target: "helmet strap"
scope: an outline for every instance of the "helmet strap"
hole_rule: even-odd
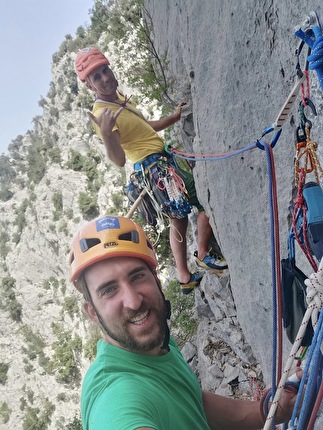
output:
[[[162,347],[162,349],[166,350],[170,350],[169,349],[170,331],[169,326],[167,322],[167,320],[169,320],[171,316],[171,304],[169,300],[165,299],[165,296],[164,298],[165,305],[166,311],[165,330],[165,335]],[[164,296],[163,292],[162,295]]]

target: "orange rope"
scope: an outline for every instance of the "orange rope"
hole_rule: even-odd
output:
[[[310,136],[310,129],[306,127],[306,141],[297,143],[296,148],[297,151],[295,161],[295,186],[298,186],[299,180],[299,175],[302,169],[304,169],[304,174],[314,172],[316,182],[319,183],[320,176],[323,176],[323,170],[317,155],[318,142],[312,140]],[[304,157],[306,159],[301,167],[301,162]]]
[[[317,271],[317,265],[311,253],[307,235],[307,228],[306,207],[303,196],[303,189],[305,182],[306,173],[304,168],[301,168],[299,174],[299,179],[298,184],[297,195],[294,201],[294,206],[292,224],[293,231],[297,242],[309,261],[314,271]],[[304,244],[303,244],[297,229],[297,216],[300,209],[302,211],[303,219],[303,224],[302,229]]]

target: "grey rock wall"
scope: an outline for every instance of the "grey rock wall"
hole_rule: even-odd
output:
[[[187,150],[193,150],[197,154],[222,153],[247,147],[261,137],[263,130],[275,120],[294,83],[296,61],[295,49],[300,41],[294,36],[294,27],[302,23],[311,10],[318,8],[317,1],[260,1],[176,0],[146,0],[145,4],[152,21],[155,43],[160,55],[167,55],[169,77],[175,80],[173,96],[176,101],[186,98],[189,103],[182,122],[182,142]],[[268,200],[268,175],[265,152],[257,149],[224,160],[196,162],[194,171],[199,197],[209,216],[212,226],[228,262],[232,292],[238,320],[243,333],[263,371],[265,381],[269,384],[272,367],[271,349],[272,341],[272,293],[270,219]],[[289,229],[289,207],[292,202],[295,122],[297,126],[297,104],[301,100],[300,95],[283,127],[283,132],[274,150],[279,204],[281,258],[287,257],[287,236]],[[312,138],[317,139],[322,138],[323,124],[323,104],[315,73],[311,73],[311,97],[318,111],[318,117],[313,120]],[[311,269],[297,249],[297,262],[304,272],[310,275]],[[285,357],[291,345],[285,341]],[[305,57],[301,56],[302,65]]]

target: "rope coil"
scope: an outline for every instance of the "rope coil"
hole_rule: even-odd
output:
[[[314,328],[316,327],[320,310],[322,309],[323,301],[323,266],[322,259],[319,267],[316,273],[312,273],[309,278],[305,280],[305,284],[307,287],[306,291],[307,293],[306,299],[308,306],[308,308],[312,309],[312,315],[311,315],[313,327]]]
[[[317,316],[322,307],[323,301],[323,259],[322,257],[317,273],[313,273],[305,282],[309,289],[307,295],[308,307],[305,314],[293,345],[277,388],[277,390],[271,405],[264,428],[264,430],[270,430],[277,410],[279,400],[280,400],[283,390],[288,379],[288,376],[291,371],[296,355],[300,347],[303,338],[305,334],[306,328],[313,314],[316,323],[314,327],[316,338],[318,334]],[[307,372],[305,372],[301,381],[300,392],[304,386]],[[298,403],[296,401],[294,410],[298,410],[300,399]],[[291,421],[296,418],[296,411],[294,413]],[[313,354],[313,351],[308,358],[308,363]],[[290,429],[297,428],[292,426]]]

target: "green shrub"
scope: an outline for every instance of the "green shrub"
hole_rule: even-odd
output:
[[[57,121],[59,118],[59,109],[55,106],[51,106],[49,112],[51,117],[56,119]]]
[[[20,242],[21,234],[26,225],[26,211],[29,205],[29,203],[28,199],[24,199],[20,206],[14,210],[16,217],[14,221],[14,224],[17,228],[15,236],[14,241],[17,245]]]
[[[75,150],[71,150],[69,158],[67,163],[67,167],[75,171],[81,171],[85,173],[89,181],[94,181],[99,178],[99,174],[97,168],[97,164],[101,162],[100,158],[94,151],[90,151],[84,156]]]
[[[15,178],[16,174],[14,169],[12,167],[9,157],[2,154],[1,156],[0,154],[0,182],[3,183],[7,183]]]
[[[15,159],[20,158],[19,154],[19,150],[21,147],[23,143],[23,140],[24,136],[23,135],[19,135],[13,140],[12,140],[8,147],[8,151],[9,150],[11,155],[13,155]]]
[[[1,362],[0,365],[0,383],[1,385],[5,385],[7,380],[7,373],[9,369],[9,364]]]
[[[182,295],[178,281],[171,281],[163,290],[166,298],[170,301],[172,308],[171,322],[172,332],[179,346],[183,346],[188,339],[190,339],[195,332],[197,327],[197,321],[194,315],[195,303],[195,298],[194,294],[188,295]]]
[[[100,330],[97,325],[92,325],[91,328],[88,340],[86,342],[84,345],[83,352],[86,359],[90,361],[93,361],[96,356],[97,348],[97,343],[102,337],[102,335]]]
[[[38,105],[43,108],[48,104],[47,100],[43,97],[38,101]]]
[[[0,257],[3,259],[5,259],[8,254],[10,249],[8,245],[10,238],[8,233],[6,230],[2,230],[0,233]]]
[[[33,332],[31,328],[29,326],[25,325],[21,328],[21,332],[25,340],[24,345],[21,350],[25,353],[29,360],[35,360],[37,357],[45,355],[44,354],[43,350],[46,345],[44,341],[41,337],[41,336]]]
[[[20,322],[22,313],[22,305],[17,301],[15,291],[15,283],[16,285],[15,279],[9,276],[7,276],[2,278],[0,286],[0,309],[9,312],[10,317],[16,322]]]
[[[58,227],[58,232],[62,232],[66,235],[64,236],[68,236],[69,233],[67,221],[64,220],[63,219]]]
[[[78,200],[78,204],[81,212],[86,219],[90,219],[98,216],[99,214],[99,210],[97,202],[97,196],[95,195],[84,192],[80,192],[79,195]]]
[[[46,162],[45,153],[44,153],[47,148],[43,149],[42,141],[35,137],[35,141],[28,149],[27,160],[28,164],[28,168],[27,175],[30,181],[34,183],[34,184],[38,184],[44,176],[46,168]]]
[[[66,280],[65,279],[61,279],[60,282],[60,290],[63,295],[66,293],[67,288],[66,284]]]
[[[57,341],[52,344],[52,347],[54,352],[53,357],[48,366],[48,371],[55,374],[57,381],[60,383],[75,385],[79,385],[81,377],[76,360],[76,357],[81,354],[82,348],[82,342],[80,337],[76,335],[74,337],[70,331],[65,331],[61,325],[57,324],[52,324],[53,333],[57,336]]]
[[[61,218],[63,210],[63,197],[62,192],[60,189],[59,191],[55,191],[52,197],[52,202],[55,210],[53,215],[54,219],[54,221],[58,221]]]
[[[35,370],[33,365],[30,363],[29,363],[24,366],[24,370],[26,374],[30,374]]]
[[[74,418],[70,423],[69,422],[65,428],[67,430],[81,430],[83,429],[81,421],[79,417],[74,417]]]
[[[54,163],[60,164],[62,161],[61,152],[59,147],[57,146],[54,147],[49,149],[48,151],[48,155],[53,164]]]
[[[59,287],[59,281],[56,277],[52,276],[44,280],[43,281],[43,287],[46,291],[47,290],[52,288],[55,291],[57,291]]]
[[[6,402],[1,402],[0,405],[0,417],[3,424],[5,424],[9,421],[12,410],[11,410]]]
[[[6,185],[2,185],[0,189],[0,200],[4,202],[5,202],[9,200],[13,197],[13,192],[9,190],[9,189]]]
[[[74,150],[71,150],[69,156],[68,162],[67,163],[67,167],[75,171],[82,171],[85,159],[86,158],[82,156],[82,154]]]
[[[33,408],[29,406],[26,406],[25,411],[23,422],[23,430],[44,430],[48,429],[51,423],[51,417],[55,409],[55,407],[47,398],[42,406],[42,409],[38,408]]]
[[[65,402],[67,399],[66,393],[59,393],[56,398],[57,400],[57,401],[61,402]]]
[[[78,302],[76,297],[74,296],[67,296],[69,297],[64,297],[64,298],[61,311],[62,314],[66,313],[73,319],[76,314],[78,314],[79,310]]]

